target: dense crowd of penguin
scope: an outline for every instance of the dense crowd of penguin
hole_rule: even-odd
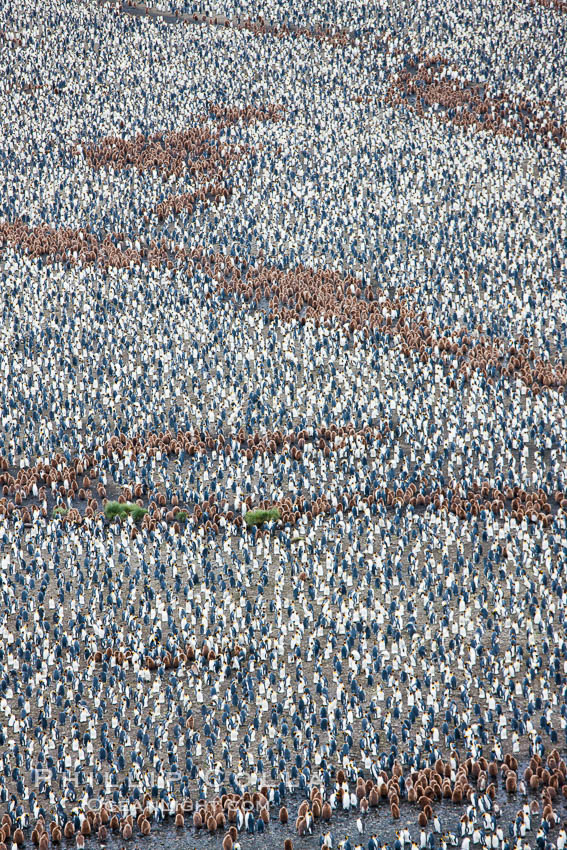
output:
[[[564,588],[567,559],[567,365],[566,12],[561,0],[481,4],[248,0],[160,0],[159,7],[71,0],[16,0],[0,8],[0,311],[0,850],[29,846],[124,847],[183,840],[188,847],[372,850],[564,849],[567,845],[567,649]],[[107,519],[111,501],[138,503],[144,517]],[[274,507],[281,518],[250,528],[246,512]]]

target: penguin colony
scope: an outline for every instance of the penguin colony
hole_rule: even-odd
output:
[[[567,559],[567,372],[566,7],[563,0],[459,3],[343,0],[163,0],[159,7],[71,0],[16,0],[0,7],[0,312],[0,848],[142,844],[145,838],[162,843],[166,822],[192,846],[398,850],[440,847],[561,850],[567,845],[567,649],[563,584]],[[281,519],[248,528],[247,511],[274,508]],[[111,502],[137,505],[140,518],[107,519]]]

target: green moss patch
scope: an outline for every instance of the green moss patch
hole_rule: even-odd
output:
[[[121,519],[131,516],[135,522],[139,522],[148,511],[145,509],[134,503],[121,503],[116,501],[112,501],[107,503],[104,509],[105,516],[108,520],[112,520],[118,517]]]
[[[273,508],[268,510],[251,510],[246,513],[244,518],[247,526],[250,527],[255,526],[259,526],[268,521],[273,521],[281,519],[281,514],[278,508]]]

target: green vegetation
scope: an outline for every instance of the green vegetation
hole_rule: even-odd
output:
[[[267,510],[251,510],[246,513],[244,518],[247,526],[250,527],[255,526],[259,526],[268,521],[281,519],[281,514],[278,508],[274,508]]]
[[[112,520],[117,517],[121,519],[131,516],[135,522],[140,521],[147,512],[147,510],[134,503],[122,503],[115,501],[111,501],[106,504],[104,511],[105,516],[108,520]]]
[[[54,518],[67,516],[66,515],[68,514],[68,509],[63,507],[64,506],[58,506],[53,509],[52,514]]]
[[[186,522],[188,519],[188,512],[184,510],[181,510],[175,513],[174,519],[178,522]]]

